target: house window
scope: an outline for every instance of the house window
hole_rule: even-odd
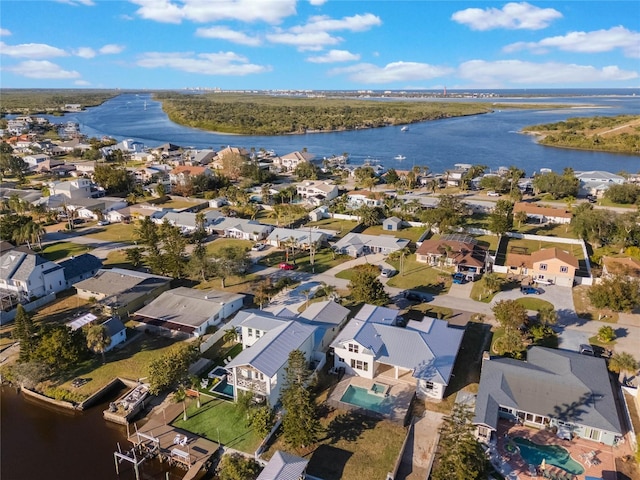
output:
[[[348,344],[348,351],[354,353],[359,353],[359,346],[356,344]]]
[[[540,270],[546,271],[547,269],[547,264],[540,264],[539,267]]]
[[[256,329],[255,334],[256,338],[260,338],[261,334],[261,331],[260,331]]]
[[[560,268],[560,272],[563,273],[568,273],[568,267],[566,266],[561,266]]]
[[[248,329],[247,333],[248,337],[252,337],[253,335],[253,330],[252,328],[248,328]]]
[[[425,382],[425,388],[428,390],[433,390],[434,388],[434,383],[430,381],[426,381],[428,382]]]
[[[392,230],[392,225],[390,224],[387,225],[387,230]]]
[[[368,362],[365,362],[361,360],[351,359],[351,367],[355,369],[364,371],[368,371]]]

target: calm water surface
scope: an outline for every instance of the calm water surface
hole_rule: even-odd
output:
[[[131,465],[120,464],[120,476],[116,475],[113,454],[119,442],[123,449],[128,449],[130,445],[126,438],[126,427],[103,420],[102,412],[108,405],[108,400],[81,413],[55,407],[23,396],[13,388],[4,386],[0,390],[1,423],[0,434],[0,479],[5,480],[127,480],[136,479]],[[144,462],[142,469],[142,479],[165,479],[164,466],[156,462]],[[171,480],[181,478],[176,471],[169,475]],[[119,394],[114,391],[113,398]]]
[[[640,95],[633,96],[630,91],[630,95],[538,98],[505,98],[476,100],[480,101],[572,104],[581,108],[550,110],[499,110],[489,114],[427,122],[411,125],[409,131],[402,133],[399,126],[346,132],[278,136],[243,136],[211,133],[178,125],[170,121],[161,109],[161,103],[152,100],[150,94],[123,94],[85,112],[65,115],[64,119],[80,123],[82,132],[90,136],[111,136],[119,140],[132,138],[152,147],[168,142],[187,147],[219,149],[227,145],[271,149],[282,155],[305,147],[319,159],[348,152],[353,164],[360,164],[369,159],[377,160],[387,168],[409,169],[414,165],[429,166],[432,171],[441,172],[451,168],[456,163],[469,163],[484,164],[493,169],[503,166],[516,165],[531,174],[543,167],[559,171],[568,166],[578,170],[600,169],[615,172],[622,170],[633,172],[640,170],[640,157],[636,156],[552,148],[537,145],[532,136],[516,133],[522,128],[529,125],[561,121],[571,117],[610,116],[622,114],[640,114]],[[406,156],[404,161],[393,160],[396,155]],[[61,122],[61,117],[49,117],[53,122]]]

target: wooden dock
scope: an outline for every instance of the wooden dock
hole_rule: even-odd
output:
[[[207,463],[212,455],[216,453],[221,446],[217,443],[164,423],[164,414],[156,414],[144,425],[139,428],[134,424],[134,431],[129,432],[128,439],[133,445],[133,450],[137,452],[137,456],[133,456],[124,459],[136,465],[137,458],[145,458],[158,457],[161,461],[176,465],[187,470],[183,480],[189,480],[195,478],[198,473]],[[122,459],[123,455],[116,453],[116,457]],[[168,410],[174,410],[176,406],[172,405]]]

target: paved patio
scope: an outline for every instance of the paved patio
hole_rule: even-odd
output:
[[[374,416],[378,415],[398,423],[403,423],[410,405],[410,403],[415,391],[415,383],[413,386],[405,381],[399,380],[395,380],[387,376],[383,377],[378,376],[372,380],[362,377],[345,375],[334,388],[326,402],[337,408],[348,410],[357,410]],[[393,404],[390,414],[382,414],[344,402],[341,400],[349,385],[370,389],[374,383],[382,384],[389,386],[386,398],[392,400]]]
[[[617,477],[614,458],[632,453],[627,441],[616,447],[611,447],[595,442],[580,438],[569,440],[560,439],[550,431],[536,429],[515,424],[504,420],[500,420],[498,428],[497,452],[503,463],[507,465],[507,470],[511,471],[521,480],[543,477],[538,464],[532,470],[527,462],[517,453],[511,453],[504,449],[509,438],[521,437],[542,445],[558,445],[568,450],[572,459],[584,467],[585,471],[583,474],[574,476],[576,480],[583,480],[588,476],[610,480],[616,480]],[[597,464],[586,462],[590,452],[595,452],[595,457],[600,462]],[[547,465],[546,472],[563,472],[559,468]]]

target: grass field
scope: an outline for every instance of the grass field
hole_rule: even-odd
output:
[[[407,289],[413,289],[434,294],[442,294],[447,293],[451,285],[451,273],[439,270],[422,263],[417,262],[415,255],[408,255],[404,260],[403,272],[400,272],[400,265],[399,261],[388,261],[399,273],[389,280],[388,285],[392,287]]]
[[[524,298],[519,298],[515,300],[518,304],[522,305],[525,309],[530,310],[539,311],[545,308],[553,308],[553,304],[547,301],[538,298],[530,297],[522,297]]]
[[[389,231],[383,230],[382,225],[376,225],[367,228],[361,233],[371,235],[390,235],[399,238],[407,239],[414,243],[424,234],[426,227],[416,227],[404,228],[398,231]]]
[[[515,238],[504,237],[506,244],[506,254],[515,253],[530,254],[536,251],[548,248],[557,248],[568,252],[574,255],[579,261],[585,259],[582,246],[578,244],[568,244],[551,242],[547,242],[539,240],[515,239]]]
[[[316,226],[322,229],[333,230],[337,232],[336,237],[341,238],[354,229],[358,224],[356,221],[348,220],[343,220],[330,218],[328,219],[323,219],[319,221],[315,222],[310,222],[304,225],[307,227],[310,226]]]
[[[231,238],[217,238],[212,242],[208,243],[206,248],[208,253],[215,255],[223,248],[226,247],[231,246],[235,248],[242,248],[248,251],[254,243],[248,240],[237,239]]]
[[[46,245],[40,253],[48,260],[55,262],[69,257],[73,255],[79,255],[85,253],[90,253],[92,247],[88,245],[77,244],[70,242],[58,242]]]
[[[185,422],[181,415],[172,424],[177,427],[194,433],[215,442],[220,442],[227,447],[253,454],[259,445],[261,440],[251,427],[247,425],[246,415],[242,414],[234,403],[225,400],[203,397],[201,407],[197,408],[196,402],[191,399],[187,400],[187,418]]]
[[[133,224],[116,223],[105,226],[94,226],[92,230],[88,235],[90,237],[105,241],[125,243],[130,244],[137,240],[135,233],[135,227]]]

